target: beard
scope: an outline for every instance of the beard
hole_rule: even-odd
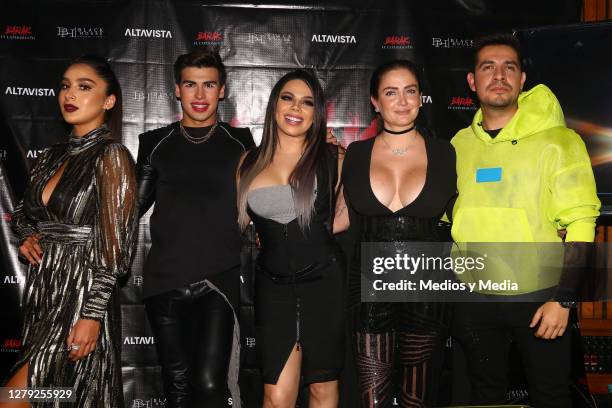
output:
[[[507,108],[516,104],[518,98],[511,95],[508,94],[504,95],[497,95],[492,98],[486,98],[486,100],[481,101],[481,105],[485,105],[494,108],[500,109]]]
[[[489,86],[487,89],[486,93],[480,97],[479,95],[480,104],[491,108],[498,109],[504,109],[513,106],[517,103],[518,97],[518,93],[514,91],[510,85],[506,83],[497,83]],[[500,86],[504,88],[508,91],[502,94],[490,93],[488,89],[489,88],[499,87]]]
[[[515,106],[518,100],[518,93],[510,92],[511,93],[497,94],[487,94],[480,98],[480,105],[483,106],[489,107],[489,108],[502,110],[511,106]]]

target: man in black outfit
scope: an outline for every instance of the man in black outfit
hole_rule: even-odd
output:
[[[255,145],[248,129],[235,128],[217,120],[217,106],[225,91],[226,70],[217,52],[198,50],[178,57],[174,66],[176,96],[180,100],[183,116],[181,121],[141,134],[137,162],[139,181],[139,199],[141,216],[155,203],[150,222],[152,244],[144,268],[144,294],[147,313],[156,341],[168,408],[199,407],[226,407],[231,402],[233,407],[241,407],[238,386],[238,333],[234,310],[239,291],[240,235],[237,223],[235,176],[239,159],[244,152]]]

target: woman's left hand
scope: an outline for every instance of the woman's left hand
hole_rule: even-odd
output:
[[[326,135],[326,143],[335,145],[339,145],[337,138],[333,132],[333,129],[331,128],[327,128]]]
[[[333,145],[338,147],[338,152],[340,156],[344,156],[346,149],[342,146],[334,133],[332,128],[327,128],[326,137],[326,143],[329,144]]]
[[[72,328],[66,342],[68,350],[70,350],[69,356],[68,356],[71,361],[77,361],[87,356],[95,349],[100,329],[100,324],[97,320],[83,319],[79,319],[75,325]]]

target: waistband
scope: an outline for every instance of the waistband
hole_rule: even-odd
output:
[[[323,273],[326,267],[337,261],[337,255],[333,254],[324,257],[293,273],[288,275],[282,275],[273,273],[265,269],[258,263],[256,263],[256,271],[263,273],[274,282],[280,284],[289,284],[313,281],[324,278]]]
[[[46,221],[37,223],[37,230],[41,233],[43,241],[55,243],[85,244],[90,239],[93,228],[91,225],[82,225],[66,224],[49,221]]]
[[[392,216],[365,216],[360,218],[360,227],[361,241],[381,242],[408,241],[436,241],[440,240],[440,228],[444,228],[436,218],[421,218],[410,216],[390,215]]]

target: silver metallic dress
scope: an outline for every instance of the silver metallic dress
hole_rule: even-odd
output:
[[[116,279],[128,271],[137,228],[136,191],[135,167],[131,155],[124,146],[109,139],[109,130],[103,126],[79,138],[71,137],[68,143],[55,145],[43,152],[32,170],[30,183],[21,202],[14,212],[12,222],[21,242],[33,233],[41,234],[42,260],[39,266],[30,266],[26,282],[24,305],[23,352],[13,372],[28,363],[28,387],[74,387],[77,402],[60,404],[75,407],[124,407],[120,365],[120,327]],[[100,333],[95,350],[85,358],[76,362],[69,361],[66,341],[71,329],[78,319],[92,319],[101,322]],[[46,206],[42,203],[42,192],[48,182],[67,159],[67,165]],[[59,403],[33,403],[33,407],[61,406]]]

